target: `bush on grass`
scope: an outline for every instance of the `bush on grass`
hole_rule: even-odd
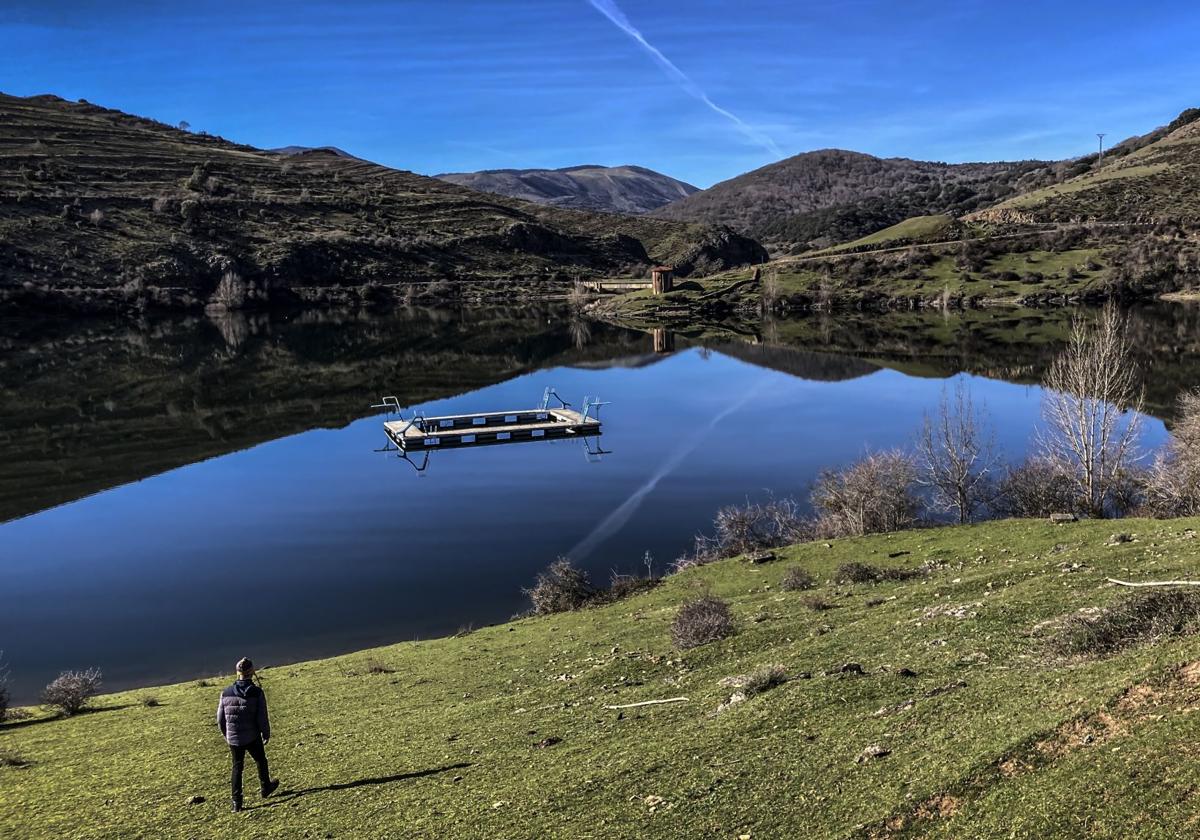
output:
[[[734,633],[734,624],[729,606],[724,600],[708,595],[681,605],[672,626],[672,638],[676,647],[681,650],[688,650],[704,644],[726,638]]]
[[[45,687],[42,696],[42,703],[65,716],[74,715],[84,709],[92,697],[98,693],[102,683],[102,675],[100,669],[90,668],[84,671],[64,671]]]
[[[580,609],[593,601],[597,594],[597,589],[592,585],[586,572],[574,566],[568,558],[560,557],[545,570],[538,574],[534,586],[523,591],[530,597],[535,615],[544,615]]]
[[[816,586],[816,581],[812,574],[805,569],[800,567],[792,567],[786,572],[781,583],[781,588],[787,591],[800,591],[812,589]]]
[[[877,583],[887,581],[897,581],[910,579],[920,574],[919,570],[879,567],[859,562],[850,562],[839,566],[836,573],[836,579],[838,583]]]
[[[1200,592],[1171,589],[1160,589],[1132,594],[1092,615],[1078,615],[1069,617],[1050,641],[1053,651],[1065,656],[1098,657],[1112,654],[1134,645],[1150,643],[1173,637],[1200,632]]]

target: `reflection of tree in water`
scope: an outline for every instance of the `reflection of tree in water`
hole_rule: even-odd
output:
[[[217,330],[231,355],[236,355],[248,339],[255,331],[250,318],[246,313],[236,310],[215,311],[208,313],[209,321]]]
[[[1064,345],[1075,309],[1062,307],[1037,310],[999,307],[982,309],[893,311],[820,311],[789,319],[767,319],[761,327],[770,344],[855,357],[912,375],[945,377],[964,372],[1018,383],[1037,384]],[[1127,313],[1137,361],[1145,379],[1148,412],[1170,419],[1178,395],[1200,379],[1200,306],[1160,303],[1133,308]],[[1099,312],[1087,310],[1089,318]]]
[[[573,313],[568,328],[573,344],[576,349],[581,349],[591,342],[592,332],[589,320],[581,316],[577,313]]]

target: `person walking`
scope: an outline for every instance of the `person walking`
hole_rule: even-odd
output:
[[[232,789],[232,812],[242,811],[243,799],[242,780],[245,756],[248,751],[257,766],[262,798],[268,797],[279,788],[279,780],[271,780],[265,750],[271,734],[265,693],[254,681],[255,669],[250,658],[243,658],[236,664],[237,680],[222,692],[217,711],[217,724],[231,751],[232,763],[231,785]]]

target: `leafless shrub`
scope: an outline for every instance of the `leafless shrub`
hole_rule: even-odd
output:
[[[622,575],[614,572],[608,589],[604,590],[598,595],[598,599],[607,602],[620,600],[651,590],[661,583],[660,579],[653,577],[644,577],[636,575]]]
[[[860,562],[850,562],[839,566],[836,573],[836,579],[838,583],[877,583],[885,581],[895,581],[911,579],[921,574],[919,570],[897,568],[879,567]]]
[[[1039,440],[1044,455],[1058,464],[1074,483],[1080,508],[1093,517],[1103,517],[1114,511],[1114,491],[1128,476],[1139,455],[1136,450],[1143,399],[1124,317],[1110,304],[1092,328],[1079,315],[1074,319],[1067,347],[1052,364],[1044,379],[1043,416],[1048,427]]]
[[[1112,654],[1131,646],[1200,631],[1200,592],[1161,589],[1135,593],[1093,615],[1078,615],[1069,617],[1050,641],[1051,649],[1060,655],[1097,657]]]
[[[960,524],[972,521],[980,509],[994,498],[994,473],[999,463],[993,437],[988,428],[985,411],[975,407],[969,388],[959,379],[952,396],[943,391],[936,417],[926,416],[917,445],[920,469],[917,481],[930,489],[930,501],[935,510],[952,513]]]
[[[686,650],[733,635],[735,629],[729,605],[724,601],[709,594],[681,606],[672,625],[672,639],[677,649]]]
[[[801,605],[808,609],[818,612],[822,612],[832,609],[833,605],[824,598],[815,594],[809,594],[802,597],[800,600]]]
[[[77,713],[84,709],[91,698],[97,694],[102,684],[102,675],[99,669],[90,668],[84,671],[67,671],[62,673],[46,686],[42,695],[42,701],[44,705],[58,710],[62,715],[69,716]]]
[[[746,698],[763,693],[787,682],[788,675],[784,665],[762,665],[747,673],[721,680],[721,685],[739,690]]]
[[[249,286],[243,278],[235,271],[229,270],[223,274],[221,279],[209,300],[208,304],[216,308],[233,310],[242,308],[247,302],[249,295]]]
[[[143,706],[148,708],[159,707],[161,704],[158,698],[153,695],[147,695],[140,698],[140,701]]]
[[[1057,463],[1045,457],[1034,457],[1014,466],[1008,467],[1000,479],[994,509],[999,515],[1017,518],[1043,518],[1055,513],[1072,513],[1076,511],[1077,495],[1073,481]]]
[[[753,551],[777,547],[800,541],[810,536],[810,526],[799,513],[798,505],[793,499],[771,499],[764,503],[752,503],[748,501],[743,505],[726,506],[719,510],[714,520],[717,544],[722,555],[728,557]]]
[[[365,665],[365,673],[374,675],[394,673],[394,669],[390,667],[374,656],[366,660]]]
[[[783,294],[783,289],[776,269],[771,269],[763,274],[762,281],[762,296],[764,308],[769,311],[775,308]]]
[[[0,751],[0,767],[22,768],[28,766],[32,763],[16,752],[10,749],[4,749]]]
[[[572,288],[567,297],[568,304],[575,308],[582,308],[588,301],[590,296],[586,286],[582,281],[575,281]]]
[[[781,665],[764,665],[747,674],[742,687],[743,692],[748,696],[760,694],[787,682],[788,676],[786,669]]]
[[[797,566],[789,569],[785,574],[780,585],[782,589],[789,591],[800,591],[812,589],[816,586],[816,581],[813,575],[805,569]]]
[[[849,467],[839,470],[825,470],[818,477],[812,493],[812,503],[817,515],[815,526],[817,535],[824,537],[852,536],[902,530],[915,523],[921,506],[915,492],[916,469],[912,458],[898,450],[869,454]]]
[[[791,498],[772,499],[764,503],[747,502],[743,505],[732,505],[721,508],[714,518],[715,536],[696,535],[691,552],[676,559],[671,568],[672,573],[741,554],[778,547],[811,539],[813,535],[812,523],[800,514],[798,504]]]
[[[1152,515],[1161,517],[1192,516],[1200,515],[1200,387],[1180,395],[1176,422],[1171,430],[1171,439],[1155,459],[1146,479],[1145,494],[1146,511]]]
[[[88,216],[90,222],[94,225],[101,225],[105,219],[105,214],[102,209],[96,208]]]
[[[538,574],[534,586],[523,591],[531,600],[535,614],[543,615],[575,610],[587,606],[597,596],[597,589],[591,584],[586,572],[574,566],[568,558],[560,557],[544,571]]]

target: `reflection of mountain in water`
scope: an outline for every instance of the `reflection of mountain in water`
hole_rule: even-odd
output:
[[[858,378],[879,371],[879,366],[855,357],[818,352],[780,345],[723,343],[706,345],[717,352],[757,366],[767,368],[807,380],[833,382]]]
[[[482,311],[411,310],[382,316],[312,311],[291,319],[236,314],[214,319],[194,318],[137,324],[104,320],[72,324],[7,320],[0,329],[0,445],[0,522],[154,474],[312,428],[341,426],[370,413],[369,404],[384,394],[396,394],[403,404],[415,404],[480,388],[547,366],[642,368],[667,357],[671,351],[699,344],[744,361],[811,380],[834,381],[867,375],[881,365],[919,376],[948,376],[961,371],[1016,382],[1036,382],[1060,348],[1069,326],[1070,310],[974,310],[946,315],[924,312],[818,314],[764,325],[767,344],[742,343],[733,332],[652,336],[599,323],[585,324],[546,310],[490,308]],[[1131,326],[1152,414],[1169,418],[1179,391],[1200,384],[1200,308],[1171,305],[1139,308],[1131,313]]]
[[[91,321],[69,327],[57,323],[8,321],[0,332],[0,441],[6,456],[0,464],[0,522],[124,483],[311,428],[341,426],[370,413],[369,405],[383,394],[396,394],[404,404],[415,404],[483,387],[544,367],[641,357],[652,349],[650,336],[592,323],[587,343],[580,347],[566,320],[545,311],[494,309],[473,312],[413,311],[381,317],[312,311],[291,319],[232,315],[215,319],[193,318],[131,326],[127,322]]]
[[[772,320],[761,326],[763,344],[739,344],[733,331],[723,331],[726,338],[720,345],[707,338],[705,344],[742,359],[808,378],[823,378],[775,364],[765,347],[820,352],[829,359],[842,358],[831,371],[837,379],[838,364],[856,360],[865,365],[891,368],[911,376],[944,378],[963,372],[1020,384],[1037,384],[1053,359],[1061,351],[1076,310],[1064,308],[1038,310],[1000,307],[943,313],[929,310],[887,312],[818,312],[785,320]],[[1200,385],[1200,307],[1178,304],[1143,305],[1128,311],[1131,340],[1145,387],[1147,412],[1170,421],[1180,392]],[[722,332],[715,324],[702,328],[705,335]],[[1097,315],[1097,311],[1083,311],[1085,317]]]

